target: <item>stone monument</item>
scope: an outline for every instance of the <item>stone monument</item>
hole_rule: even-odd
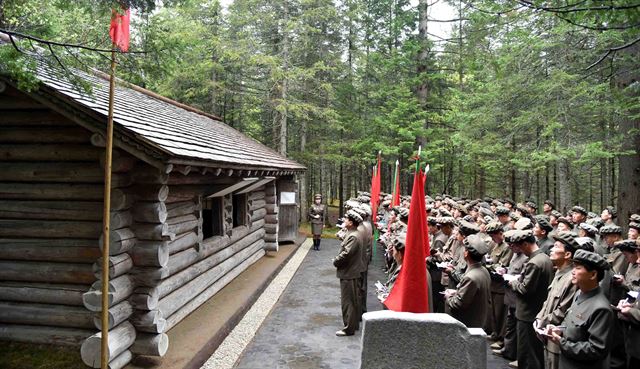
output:
[[[486,350],[486,335],[482,328],[468,328],[460,322],[447,314],[428,313],[422,314],[407,313],[385,310],[365,313],[363,318],[361,369],[385,369],[392,368],[415,369],[486,369],[487,365]]]

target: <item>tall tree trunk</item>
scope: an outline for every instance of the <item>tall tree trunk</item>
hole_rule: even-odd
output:
[[[284,0],[283,5],[284,17],[282,29],[283,34],[282,41],[282,51],[283,73],[282,80],[280,83],[280,102],[277,108],[277,113],[279,130],[278,141],[278,152],[282,155],[286,156],[287,152],[287,112],[288,76],[289,54],[289,39],[288,32],[289,14],[288,1]]]
[[[634,213],[640,214],[640,120],[640,112],[635,103],[635,109],[628,111],[622,112],[622,119],[619,126],[619,130],[623,137],[622,150],[636,151],[632,154],[619,156],[618,191],[617,205],[618,211],[618,224],[626,226],[630,215]],[[638,69],[633,69],[618,77],[617,87],[624,91],[630,101],[638,101],[640,95],[637,88],[628,88],[632,84],[637,84],[640,77]],[[632,55],[632,60],[640,59],[640,45],[636,44],[624,52]]]
[[[559,209],[564,213],[572,204],[571,182],[570,175],[570,164],[568,159],[564,158],[559,161],[558,166],[558,174],[559,200]]]
[[[416,91],[418,100],[423,111],[426,112],[429,92],[429,82],[427,73],[429,52],[429,42],[427,33],[428,27],[428,0],[419,0],[418,8],[419,16],[419,23],[418,27],[419,33],[419,39],[420,49],[418,53],[417,70],[418,77],[420,81]],[[417,137],[417,143],[426,148],[426,137],[422,136]],[[425,115],[424,126],[425,130],[429,129],[429,123],[428,116]],[[429,194],[429,185],[427,181],[427,188],[426,190]]]

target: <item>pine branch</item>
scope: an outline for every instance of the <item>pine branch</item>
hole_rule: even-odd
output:
[[[611,48],[610,48],[595,62],[586,68],[586,70],[589,70],[603,61],[611,54],[616,52],[630,47],[639,42],[640,42],[640,37],[637,38],[623,45],[617,47]]]

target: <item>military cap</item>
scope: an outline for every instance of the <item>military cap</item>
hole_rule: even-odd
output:
[[[548,217],[544,215],[536,215],[535,219],[540,228],[544,230],[548,233],[552,231],[553,227],[550,223]]]
[[[513,206],[517,205],[516,204],[514,201],[509,198],[505,198],[504,200],[503,198],[503,203],[508,203],[512,205]]]
[[[437,218],[429,216],[427,219],[428,220],[428,224],[431,225],[436,225],[437,223]]]
[[[455,208],[462,213],[466,215],[467,213],[468,215],[469,211],[466,206],[465,206],[461,204],[456,204]]]
[[[537,205],[536,203],[532,201],[527,201],[525,205],[530,207],[534,209],[538,209]]]
[[[383,196],[382,196],[384,200],[388,200],[391,201],[392,199],[392,195],[388,194]]]
[[[441,217],[437,217],[436,219],[436,223],[440,225],[446,225],[444,224],[454,225],[455,223],[455,219],[452,217],[448,216],[445,216]]]
[[[408,218],[409,216],[409,209],[408,209],[404,207],[399,207],[399,211],[398,213],[401,218]]]
[[[595,235],[598,234],[598,229],[594,226],[585,222],[579,224],[579,227],[591,235]]]
[[[555,208],[555,204],[550,200],[546,200],[545,199],[544,204],[549,205],[552,209]]]
[[[488,202],[482,201],[477,204],[480,210],[482,208],[489,209],[490,211],[491,207],[491,206]]]
[[[487,223],[488,223],[494,220],[494,217],[488,216],[489,215],[485,216],[481,219],[484,219],[484,222]]]
[[[527,216],[529,215],[529,211],[523,206],[521,205],[517,205],[516,208],[516,210],[520,211],[523,216]]]
[[[552,210],[551,213],[551,215],[556,216],[554,217],[558,218],[562,217],[562,213],[560,213],[560,212],[556,210]]]
[[[475,220],[471,215],[467,215],[462,218],[462,219],[468,222],[473,223],[475,222]]]
[[[479,209],[479,213],[484,216],[488,216],[492,218],[496,217],[495,216],[493,212],[489,209],[484,207],[482,207]]]
[[[360,202],[357,201],[353,199],[348,199],[344,204],[344,208],[348,210],[360,206]]]
[[[631,222],[640,223],[640,215],[638,214],[632,214],[629,219]]]
[[[515,222],[519,221],[521,218],[522,217],[514,212],[513,212],[509,214],[511,220]]]
[[[482,200],[487,203],[491,203],[493,200],[493,198],[488,196],[487,196],[482,199]]]
[[[322,195],[320,194],[315,194],[314,196],[314,200],[315,199],[319,198],[322,199]]]
[[[529,230],[533,228],[533,223],[530,218],[524,217],[521,218],[515,222],[514,227],[515,229],[522,230]]]
[[[576,205],[577,206],[573,206],[571,210],[574,212],[577,212],[582,214],[586,216],[588,215],[588,214],[587,210],[583,207]]]
[[[389,207],[391,204],[391,200],[385,200],[380,204],[384,207]]]
[[[370,198],[369,196],[361,195],[357,197],[357,201],[361,202],[362,203],[369,203],[371,199]]]
[[[479,235],[473,234],[465,238],[463,242],[465,248],[481,256],[486,255],[489,251],[489,247],[485,241]]]
[[[394,238],[392,242],[393,247],[398,251],[404,251],[406,244],[406,232],[405,234],[404,232],[399,234],[395,237]]]
[[[592,238],[588,237],[576,237],[575,239],[578,244],[580,247],[579,248],[587,251],[591,251],[593,252],[595,248],[595,242]]]
[[[557,219],[559,223],[563,223],[567,225],[570,229],[573,226],[571,222],[568,218],[562,217],[560,217]]]
[[[452,215],[448,210],[444,208],[439,208],[441,209],[438,209],[440,216],[445,217],[452,217]]]
[[[559,241],[566,245],[567,245],[575,249],[579,248],[579,245],[576,240],[575,241],[576,236],[574,233],[570,232],[559,232],[555,234],[551,237],[556,241]]]
[[[533,238],[533,234],[532,230],[524,230],[515,229],[505,232],[505,239],[507,239],[509,243],[518,243],[524,241],[529,238]]]
[[[495,206],[503,206],[503,203],[500,201],[496,199],[495,198],[492,202],[491,200],[491,204]]]
[[[640,223],[632,222],[629,223],[629,228],[632,228],[637,230],[640,231]]]
[[[510,211],[509,209],[503,206],[498,206],[496,209],[496,214],[499,215],[509,215]]]
[[[622,229],[621,227],[614,224],[610,224],[602,227],[601,227],[599,231],[601,235],[612,234],[622,234]]]
[[[596,213],[592,212],[588,212],[587,217],[587,219],[592,219],[598,217],[598,215]]]
[[[442,201],[442,196],[437,195],[435,198],[436,201]]]
[[[617,214],[616,208],[612,206],[606,206],[604,210],[606,210],[611,214],[612,218],[616,218]]]
[[[498,232],[502,232],[504,231],[504,227],[503,226],[500,222],[495,221],[488,223],[485,227],[485,232],[488,234]]]
[[[356,210],[352,209],[346,212],[345,216],[351,220],[359,224],[362,223],[363,219],[362,217]]]
[[[597,217],[595,218],[589,219],[588,218],[587,223],[593,226],[597,229],[599,229],[605,225],[603,220],[601,218]]]
[[[609,263],[601,256],[594,252],[578,249],[574,254],[572,260],[575,263],[583,265],[590,266],[595,269],[602,271],[609,269]]]
[[[457,202],[458,201],[462,200],[461,199],[460,197],[453,197],[452,200]]]
[[[480,230],[478,226],[477,225],[463,219],[458,222],[459,230],[463,235],[468,236],[479,232]]]
[[[370,206],[368,204],[364,203],[360,205],[359,209],[361,209],[367,217],[372,215],[372,210]]]
[[[625,251],[634,252],[638,249],[638,245],[637,245],[635,240],[627,239],[626,240],[618,241],[614,243],[614,247],[619,248],[621,251]]]

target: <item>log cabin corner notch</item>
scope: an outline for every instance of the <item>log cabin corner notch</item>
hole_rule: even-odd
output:
[[[109,270],[110,278],[110,368],[124,367],[134,355],[164,355],[169,345],[167,332],[270,250],[277,251],[279,241],[292,241],[298,231],[296,176],[306,168],[222,123],[220,119],[126,83],[119,83],[115,92],[113,173]],[[0,247],[0,339],[77,346],[84,361],[90,366],[99,365],[100,345],[98,337],[100,300],[102,192],[108,81],[101,75],[76,74],[93,87],[89,96],[43,67],[36,72],[41,83],[37,91],[21,92],[10,78],[0,76]]]

